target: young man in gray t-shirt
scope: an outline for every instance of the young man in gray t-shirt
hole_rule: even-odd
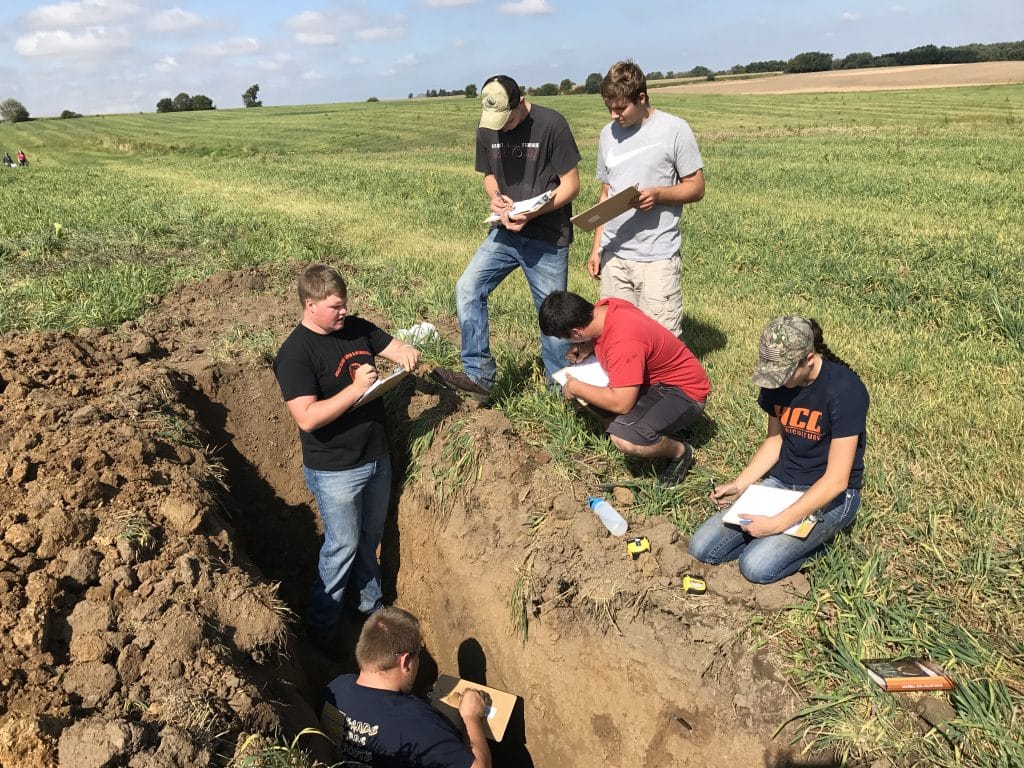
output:
[[[639,193],[633,208],[595,230],[594,245],[586,267],[591,276],[601,281],[601,296],[627,299],[679,337],[681,332],[682,314],[679,257],[681,240],[679,224],[684,204],[702,200],[705,188],[702,159],[693,133],[686,121],[650,106],[645,75],[632,61],[614,63],[602,82],[601,93],[613,119],[600,133],[596,176],[602,183],[600,202],[630,186],[639,185]]]

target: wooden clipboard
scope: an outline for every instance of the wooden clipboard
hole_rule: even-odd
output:
[[[571,222],[584,231],[590,231],[632,208],[639,194],[638,184],[625,188],[616,194],[571,218]]]
[[[459,678],[442,674],[438,678],[429,696],[432,705],[453,722],[460,731],[465,728],[458,710],[458,704],[462,691],[468,688],[483,691],[490,700],[486,716],[483,725],[486,737],[496,742],[500,742],[504,736],[518,697],[513,694]]]

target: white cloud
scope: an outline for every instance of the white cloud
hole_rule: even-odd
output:
[[[51,5],[43,5],[29,12],[26,17],[29,24],[36,27],[49,28],[77,27],[103,24],[122,20],[137,15],[140,11],[139,6],[129,0],[81,0],[81,2],[72,1]]]
[[[346,61],[347,64],[354,66],[359,66],[364,65],[368,62],[366,59],[358,56],[350,56]]]
[[[554,10],[548,0],[519,0],[519,2],[510,2],[502,4],[499,8],[500,13],[515,15],[533,15],[550,14]]]
[[[424,4],[428,7],[439,8],[460,7],[476,4],[477,0],[425,0]]]
[[[398,59],[395,63],[399,66],[413,66],[419,64],[419,60],[415,54],[416,53],[410,53]]]
[[[176,7],[161,12],[147,21],[147,26],[150,30],[158,32],[175,32],[200,27],[203,23],[202,17],[197,14]]]
[[[903,13],[906,12],[906,8],[901,5],[894,5],[890,7],[890,11],[895,14]]]
[[[295,34],[294,38],[299,44],[315,46],[332,45],[337,42],[337,37],[334,33],[320,32],[299,32]]]
[[[260,48],[259,42],[254,38],[231,38],[206,45],[196,47],[194,51],[197,55],[213,57],[220,57],[245,54],[257,52]]]
[[[153,66],[157,71],[166,73],[178,69],[178,63],[175,57],[171,56],[164,56]]]
[[[379,26],[362,29],[356,32],[356,37],[361,40],[370,41],[401,38],[405,36],[405,27],[387,27]]]
[[[327,17],[324,13],[313,11],[305,11],[295,16],[291,17],[286,20],[286,26],[293,29],[302,30],[314,30],[321,29],[327,22]]]
[[[453,47],[457,49],[462,49],[465,45],[465,41],[461,39],[460,39],[453,41]]]
[[[843,12],[841,16],[841,20],[845,22],[849,22],[858,21],[863,18],[863,14],[855,12]]]
[[[276,54],[270,59],[259,62],[258,66],[262,69],[268,71],[279,71],[286,67],[291,62],[293,58],[289,53],[281,52]]]
[[[325,75],[315,70],[310,70],[305,72],[301,75],[301,79],[309,81],[325,79]]]
[[[15,50],[23,56],[99,55],[127,47],[129,43],[121,29],[110,33],[103,27],[93,27],[79,33],[74,33],[64,30],[42,31],[19,37],[15,43]]]

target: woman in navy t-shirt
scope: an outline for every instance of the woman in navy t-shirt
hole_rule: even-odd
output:
[[[710,499],[721,510],[702,524],[690,541],[689,552],[703,562],[716,564],[739,558],[739,569],[749,581],[768,584],[795,573],[807,559],[821,552],[839,532],[851,525],[859,506],[869,393],[856,373],[824,344],[821,328],[815,320],[789,316],[774,319],[761,334],[759,364],[752,381],[761,388],[758,403],[768,415],[768,434],[744,470],[732,481],[714,488]],[[802,495],[775,517],[752,515],[740,524],[722,523],[728,506],[766,474],[763,485],[805,491]],[[809,516],[817,520],[805,539],[782,532]]]

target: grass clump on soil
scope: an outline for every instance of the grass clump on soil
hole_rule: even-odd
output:
[[[290,742],[280,735],[276,739],[257,733],[248,735],[240,744],[235,755],[230,762],[230,768],[336,768],[315,760],[299,743],[302,738],[308,736],[326,738],[322,732],[313,728],[302,729]]]
[[[688,118],[698,137],[706,165],[708,196],[684,212],[683,266],[687,340],[708,369],[714,389],[696,442],[698,463],[682,486],[668,491],[640,484],[631,515],[666,515],[687,535],[707,516],[707,481],[731,478],[745,463],[766,428],[749,381],[760,330],[772,316],[795,313],[819,318],[830,345],[859,371],[872,397],[863,505],[854,528],[808,570],[812,591],[801,607],[768,619],[767,637],[808,699],[796,732],[817,749],[833,747],[851,758],[887,757],[897,765],[1024,765],[1024,749],[1016,739],[1024,700],[1020,454],[1024,453],[1020,356],[1024,347],[1024,192],[1017,169],[1024,167],[1024,87],[1013,86],[777,96],[656,95],[657,106]],[[328,261],[341,267],[353,297],[403,327],[424,319],[454,329],[454,282],[482,239],[486,206],[472,161],[476,105],[469,100],[383,104],[351,104],[181,114],[173,122],[148,115],[33,122],[18,141],[36,159],[30,172],[0,175],[0,218],[8,225],[0,249],[0,330],[113,325],[144,312],[153,294],[220,271],[259,264],[283,274],[293,262]],[[491,339],[500,364],[494,404],[508,413],[526,440],[545,446],[567,475],[581,482],[651,476],[651,468],[623,461],[594,427],[545,391],[536,363],[539,330],[525,281],[516,273],[490,297]],[[868,682],[857,661],[861,657],[927,654],[947,667],[960,685],[953,693],[928,695],[953,707],[954,717],[919,734],[920,718]],[[580,208],[597,200],[599,185],[593,175],[598,132],[609,118],[598,96],[580,94],[549,102],[568,118],[582,151]],[[478,460],[453,429],[447,475],[435,478],[440,511]],[[596,299],[597,287],[582,268],[592,241],[580,235],[570,250],[570,289]],[[452,339],[439,341],[424,359],[458,366]],[[412,437],[427,441],[433,425],[424,424]]]

